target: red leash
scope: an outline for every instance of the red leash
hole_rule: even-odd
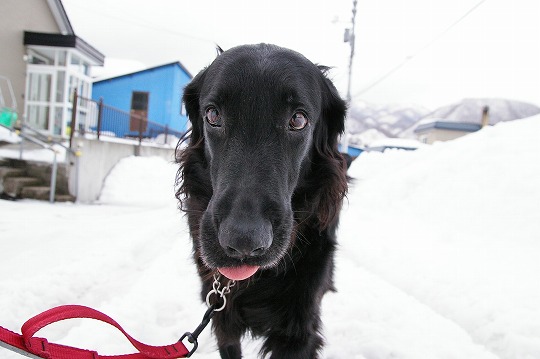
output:
[[[113,319],[98,311],[84,306],[74,305],[66,305],[57,307],[46,311],[28,320],[21,328],[22,335],[10,331],[0,326],[0,346],[1,346],[32,358],[61,359],[169,359],[189,357],[195,350],[197,346],[197,336],[202,329],[195,336],[187,332],[182,338],[187,337],[195,346],[190,353],[181,341],[165,346],[152,346],[141,343],[132,337]],[[46,339],[33,336],[40,330],[50,324],[63,320],[76,318],[87,318],[99,320],[115,327],[122,332],[137,350],[137,353],[109,356],[103,356],[94,351],[87,350],[48,342]],[[207,313],[213,313],[213,308],[210,308]]]
[[[0,346],[31,358],[36,359],[42,358],[47,359],[172,359],[190,357],[198,347],[198,337],[210,322],[214,314],[224,309],[227,303],[226,296],[237,282],[231,280],[221,289],[220,276],[217,272],[214,276],[213,286],[206,298],[206,302],[209,308],[205,313],[201,322],[193,332],[186,332],[176,343],[164,346],[150,346],[136,340],[127,333],[118,323],[108,316],[98,311],[88,307],[77,305],[66,305],[53,308],[35,316],[24,323],[21,329],[22,335],[10,331],[0,326]],[[86,318],[99,320],[115,327],[128,339],[137,350],[137,353],[109,356],[103,356],[94,351],[77,348],[48,342],[46,339],[34,336],[39,330],[50,324],[63,320],[77,318]],[[181,341],[188,340],[193,346],[190,352]],[[216,296],[217,301],[211,305],[210,300],[212,294]],[[218,305],[221,298],[222,304]]]

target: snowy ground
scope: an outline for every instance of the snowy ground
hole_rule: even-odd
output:
[[[322,358],[387,359],[540,359],[540,153],[540,116],[525,120],[503,123],[457,140],[409,152],[363,153],[349,172],[356,179],[341,220],[337,276],[338,293],[327,295],[322,306],[327,345]],[[83,304],[105,312],[119,322],[137,339],[156,345],[172,343],[184,332],[195,328],[206,308],[199,301],[199,284],[191,259],[191,248],[186,226],[173,197],[175,166],[157,158],[132,158],[121,161],[106,180],[100,203],[92,205],[53,204],[32,201],[0,202],[0,325],[18,331],[25,319],[54,306],[64,304]],[[106,325],[89,320],[58,323],[39,332],[51,341],[96,349],[102,354],[116,354],[132,351],[125,338]],[[218,359],[214,342],[207,330],[201,337],[199,351],[193,358]],[[255,358],[259,343],[248,339],[245,358]],[[0,358],[23,358],[0,348]]]

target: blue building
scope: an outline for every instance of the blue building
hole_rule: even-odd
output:
[[[349,144],[347,148],[347,152],[351,157],[355,158],[359,156],[365,149],[363,148],[357,147],[359,146]],[[341,144],[338,144],[338,150],[343,153]]]
[[[139,129],[143,132],[143,137],[155,137],[159,134],[168,131],[175,133],[182,133],[188,130],[188,119],[182,104],[183,88],[193,77],[179,61],[124,75],[93,82],[92,98],[97,101],[102,100],[105,105],[102,117],[101,130],[114,133],[116,137],[122,137],[137,136]],[[125,112],[124,116],[119,116],[117,111],[106,111],[111,108],[119,109]],[[149,121],[140,123],[139,118],[145,118]]]

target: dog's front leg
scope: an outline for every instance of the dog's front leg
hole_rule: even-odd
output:
[[[242,336],[242,331],[240,330],[238,325],[234,326],[234,320],[226,315],[228,313],[219,312],[214,316],[213,320],[214,332],[217,342],[221,358],[224,359],[242,359],[241,343],[240,340]]]
[[[240,341],[239,343],[234,344],[230,344],[220,345],[218,343],[220,355],[222,359],[240,359],[242,358]]]
[[[287,316],[282,319],[284,324],[277,328],[277,327],[268,334],[263,347],[263,352],[267,353],[271,353],[270,359],[315,359],[319,358],[318,352],[322,347],[324,342],[320,332],[320,303],[310,303],[302,308],[302,310],[295,310],[291,308]]]
[[[270,359],[315,359],[319,358],[318,352],[323,344],[323,339],[318,332],[311,332],[297,338],[274,336],[270,335],[266,341],[265,346],[271,353]]]

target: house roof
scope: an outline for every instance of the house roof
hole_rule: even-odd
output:
[[[435,120],[432,122],[424,123],[415,128],[414,131],[415,133],[419,133],[435,129],[448,130],[458,131],[465,132],[473,132],[477,131],[481,129],[481,125],[476,123],[464,122],[452,122],[441,120]]]
[[[55,20],[57,24],[60,29],[61,34],[66,35],[74,35],[74,31],[72,27],[64,7],[61,0],[47,0],[47,2]]]
[[[75,35],[74,30],[70,22],[67,14],[61,0],[46,0],[50,10],[60,30],[60,34],[52,33],[31,32],[27,31],[24,32],[24,45],[30,45],[75,48],[88,57],[93,63],[93,65],[103,66],[105,56],[100,52],[82,39]]]
[[[469,132],[478,131],[481,127],[483,109],[487,106],[489,109],[489,124],[493,125],[501,122],[524,118],[540,113],[540,108],[535,105],[519,101],[493,98],[469,98],[448,106],[441,107],[429,114],[417,123],[414,132],[417,133],[427,131],[433,129],[439,129]]]
[[[191,78],[193,78],[192,74],[185,67],[180,61],[177,61],[173,62],[161,65],[134,72],[117,76],[115,76],[94,81],[94,83],[98,83],[107,81],[121,78],[134,75],[152,71],[158,69],[166,67],[177,66],[183,71]]]
[[[103,65],[105,56],[96,49],[80,38],[73,34],[64,35],[62,34],[56,34],[24,31],[24,45],[50,46],[53,47],[64,47],[75,48],[91,59],[94,63],[94,65]]]

